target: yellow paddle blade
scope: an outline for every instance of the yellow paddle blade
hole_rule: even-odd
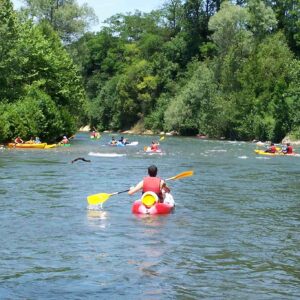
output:
[[[98,205],[103,203],[109,199],[109,197],[113,194],[102,193],[97,194],[91,195],[87,197],[87,201],[89,205]]]
[[[165,139],[165,137],[163,135],[159,140],[161,141]]]
[[[186,177],[193,176],[194,172],[195,171],[189,170],[191,171],[186,171],[181,173],[177,175],[166,179],[167,180],[173,180],[180,179]]]

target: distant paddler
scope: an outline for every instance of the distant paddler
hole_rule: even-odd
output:
[[[14,141],[15,144],[22,144],[25,142],[19,137],[21,136],[17,136]]]
[[[63,136],[63,138],[59,143],[59,144],[64,145],[69,144],[69,138],[68,140],[67,136]]]
[[[264,151],[267,153],[276,153],[277,152],[276,145],[275,147],[274,143],[271,142],[270,146]]]

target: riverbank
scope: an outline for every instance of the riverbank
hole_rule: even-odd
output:
[[[127,134],[148,135],[157,135],[176,136],[180,136],[179,132],[174,131],[166,132],[162,131],[158,133],[151,130],[145,129],[144,130],[143,126],[136,124],[138,125],[134,126],[131,130],[118,131],[118,133],[123,134]],[[282,140],[281,144],[289,143],[296,146],[300,145],[300,140],[293,140],[288,136]],[[90,126],[88,125],[81,127],[78,132],[90,132],[91,130]],[[205,135],[199,134],[192,136],[201,139],[208,139],[209,137]],[[266,144],[271,143],[268,141],[258,141],[259,143]],[[113,131],[105,130],[104,133],[113,133]],[[220,138],[221,141],[225,138]]]

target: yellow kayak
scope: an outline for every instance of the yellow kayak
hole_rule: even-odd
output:
[[[256,154],[260,155],[275,156],[299,156],[299,154],[293,153],[289,154],[285,154],[281,152],[272,153],[268,152],[265,152],[265,150],[254,150]]]
[[[50,145],[47,144],[44,149],[49,149],[57,147],[57,144],[48,144]]]
[[[48,143],[38,143],[40,144],[29,143],[25,144],[27,143],[20,144],[10,143],[8,145],[9,148],[17,148],[30,149],[28,148],[33,149],[44,149],[47,144]]]

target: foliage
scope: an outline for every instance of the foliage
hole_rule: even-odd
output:
[[[7,139],[18,133],[29,135],[40,128],[49,139],[59,135],[75,131],[77,126],[85,122],[101,130],[121,130],[136,126],[156,131],[175,130],[187,135],[201,133],[217,138],[224,137],[229,139],[250,140],[254,139],[279,141],[288,134],[298,135],[300,126],[299,101],[300,92],[299,41],[299,3],[291,0],[277,1],[247,0],[243,1],[179,0],[166,0],[161,9],[148,13],[136,12],[124,14],[117,14],[108,19],[100,32],[85,34],[74,42],[88,23],[88,14],[78,10],[79,19],[74,18],[77,1],[35,0],[26,0],[29,17],[37,16],[34,23],[23,16],[19,20],[8,0],[3,0],[0,23],[0,51],[2,55],[0,62],[0,109],[3,113],[0,118],[0,138]],[[34,121],[28,109],[34,103],[38,121]],[[52,127],[47,121],[48,117],[55,121]],[[38,98],[46,104],[43,110]],[[18,121],[10,121],[8,113]],[[61,37],[66,42],[62,46]]]
[[[37,135],[48,140],[54,140],[63,134],[73,134],[85,114],[86,107],[85,102],[85,94],[78,71],[72,60],[64,48],[59,38],[48,23],[41,23],[35,26],[31,21],[20,22],[12,8],[8,3],[1,11],[4,17],[0,22],[0,32],[10,47],[8,48],[0,40],[0,50],[4,52],[0,62],[0,67],[3,71],[0,76],[1,87],[0,96],[0,103],[3,110],[4,106],[7,110],[2,119],[5,124],[0,138],[4,140],[11,140],[17,133],[25,139],[32,135]]]
[[[90,24],[97,22],[97,18],[92,8],[91,8],[86,4],[79,6],[76,0],[66,0],[62,1],[56,0],[25,0],[26,5],[23,9],[31,18],[38,21],[38,22],[47,21],[49,22],[64,42],[70,42],[77,39],[83,34]]]

